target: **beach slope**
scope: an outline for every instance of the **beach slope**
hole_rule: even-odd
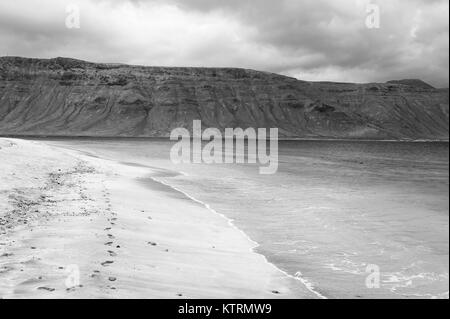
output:
[[[151,178],[151,168],[135,167],[87,156],[75,151],[56,148],[37,142],[0,138],[0,298],[269,298],[316,298],[317,296],[299,281],[286,276],[262,256],[253,251],[255,244],[223,217],[214,213],[202,204]]]

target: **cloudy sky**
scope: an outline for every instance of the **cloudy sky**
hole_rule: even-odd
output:
[[[392,79],[421,78],[437,87],[449,87],[449,0],[214,0],[0,0],[0,56],[8,55],[47,58],[60,56],[77,58],[97,62],[116,62],[145,65],[243,67],[280,73],[306,80],[322,80],[360,82],[385,81]],[[376,9],[368,4],[376,4],[380,11],[379,28],[369,28],[376,19]],[[79,11],[79,28],[77,28],[77,7]]]

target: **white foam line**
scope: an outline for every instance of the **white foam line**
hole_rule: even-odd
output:
[[[229,218],[223,214],[216,211],[208,204],[202,201],[197,199],[184,191],[165,182],[157,179],[153,177],[149,177],[155,182],[160,183],[173,189],[176,191],[181,193],[193,201],[197,203],[202,205],[210,211],[226,220],[229,226],[241,233],[247,240],[253,244],[253,247],[249,250],[253,253],[255,253],[263,257],[264,261],[272,267],[286,276],[295,280],[299,281],[312,293],[321,299],[329,299],[320,293],[321,292],[316,291],[314,285],[306,279],[300,277],[294,276],[279,268],[268,260],[265,256],[256,252],[255,249],[261,245],[253,240],[242,230],[235,225],[233,220]]]

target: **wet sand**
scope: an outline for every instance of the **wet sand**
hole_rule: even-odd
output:
[[[126,165],[85,155],[76,151],[57,148],[39,143],[14,139],[0,139],[0,298],[299,298],[314,298],[318,297],[299,281],[287,276],[270,263],[261,255],[254,252],[255,244],[227,220],[191,198],[152,179],[152,168]]]

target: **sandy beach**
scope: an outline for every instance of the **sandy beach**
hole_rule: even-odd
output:
[[[299,298],[314,298],[318,297],[299,281],[284,274],[261,255],[254,252],[255,244],[225,218],[185,195],[151,178],[152,169],[123,164],[88,156],[76,151],[54,147],[38,142],[13,139],[0,139],[0,298]]]

